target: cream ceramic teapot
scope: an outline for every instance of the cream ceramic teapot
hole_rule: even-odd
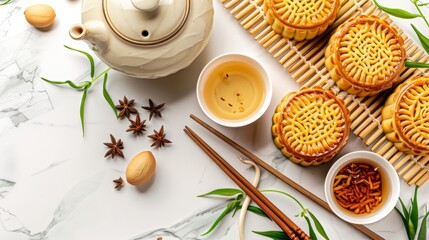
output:
[[[83,0],[82,7],[82,24],[78,24],[71,27],[69,33],[72,38],[78,40],[86,40],[99,58],[114,69],[131,76],[143,78],[157,78],[171,74],[190,65],[207,44],[213,23],[213,5],[212,0]]]

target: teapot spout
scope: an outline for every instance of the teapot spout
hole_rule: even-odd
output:
[[[69,33],[70,37],[74,39],[75,40],[82,40],[86,38],[88,31],[88,29],[82,24],[75,24],[70,28]]]
[[[75,40],[85,40],[91,43],[93,50],[100,53],[105,51],[107,48],[109,40],[105,27],[101,22],[93,21],[86,24],[76,24],[71,27],[69,31],[69,36]]]

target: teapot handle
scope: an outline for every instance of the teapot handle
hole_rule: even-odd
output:
[[[154,10],[158,7],[160,0],[131,0],[133,5],[138,9],[144,11],[152,11]]]

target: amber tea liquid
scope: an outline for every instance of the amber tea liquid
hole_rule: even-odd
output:
[[[222,119],[231,121],[244,119],[254,114],[262,104],[265,94],[265,87],[263,79],[260,73],[249,64],[237,61],[230,61],[219,65],[209,74],[203,90],[204,99],[207,106],[214,115]]]

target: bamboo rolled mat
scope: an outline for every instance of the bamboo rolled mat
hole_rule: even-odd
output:
[[[353,132],[365,142],[373,151],[386,158],[394,167],[400,176],[410,185],[422,186],[429,178],[429,157],[423,157],[407,155],[397,150],[391,142],[387,140],[381,127],[381,113],[385,100],[392,90],[370,97],[357,97],[340,90],[330,76],[324,65],[324,49],[327,44],[331,33],[335,28],[348,19],[360,15],[375,15],[391,23],[393,23],[386,14],[382,12],[373,4],[372,0],[343,0],[335,22],[331,25],[325,33],[314,39],[301,42],[286,39],[272,30],[270,25],[266,22],[262,8],[263,0],[220,0],[225,8],[232,14],[245,30],[249,32],[259,44],[265,48],[267,52],[288,70],[294,80],[303,87],[319,86],[334,91],[346,104],[351,114],[351,127]],[[408,59],[414,61],[427,62],[428,58],[398,27],[392,24],[403,38],[405,43]],[[427,70],[404,68],[401,74],[401,82],[413,76],[427,74]]]

